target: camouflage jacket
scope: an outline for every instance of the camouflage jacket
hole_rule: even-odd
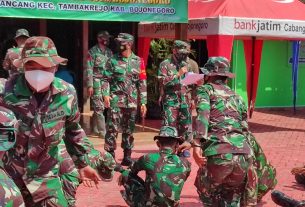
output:
[[[172,149],[161,149],[159,153],[152,153],[145,155],[141,157],[132,165],[130,173],[137,175],[142,170],[146,172],[146,177],[145,181],[146,189],[146,206],[166,206],[170,207],[175,206],[179,206],[180,195],[184,184],[190,174],[191,169],[191,165],[189,161],[185,158],[180,157],[173,153]]]
[[[3,67],[4,69],[9,71],[9,74],[12,75],[17,73],[21,73],[23,72],[23,68],[17,68],[13,65],[13,61],[20,58],[21,52],[23,48],[21,47],[19,47],[9,48],[4,59],[3,63]]]
[[[13,181],[7,174],[4,170],[2,165],[2,161],[0,159],[0,206],[3,207],[22,207],[26,206],[24,204],[23,198],[19,189]]]
[[[198,114],[196,122],[197,129],[196,130],[196,138],[200,138],[203,145],[205,157],[218,154],[233,153],[239,153],[250,154],[252,152],[243,131],[248,128],[247,119],[247,108],[241,97],[231,90],[228,86],[220,82],[213,84],[206,84],[197,88],[197,114]]]
[[[146,76],[145,69],[141,68],[142,63],[140,58],[133,53],[129,58],[122,57],[121,55],[117,54],[112,58],[107,61],[106,65],[106,69],[104,72],[104,77],[105,83],[102,90],[106,91],[105,95],[110,95],[111,99],[111,107],[134,108],[138,106],[138,93],[140,93],[140,104],[147,104],[147,93]]]
[[[79,124],[80,114],[78,107],[76,91],[73,86],[57,78],[53,80],[50,90],[46,92],[39,107],[36,100],[31,90],[28,87],[24,75],[20,75],[8,80],[6,83],[3,98],[0,103],[14,112],[16,116],[21,122],[15,147],[9,150],[5,164],[5,168],[18,186],[25,183],[32,195],[35,202],[37,202],[54,192],[49,190],[46,186],[49,185],[59,188],[61,187],[58,175],[58,165],[59,150],[58,145],[64,137],[68,152],[75,161],[77,167],[80,168],[87,166],[85,160],[85,156],[90,149],[84,144],[84,138],[86,135]]]
[[[104,51],[100,49],[101,48],[97,45],[95,45],[89,50],[87,60],[86,74],[87,76],[87,86],[89,87],[93,87],[93,78],[101,78],[105,67],[105,65],[108,59],[112,57],[113,55],[112,51],[108,48],[107,47]]]
[[[173,58],[169,58],[160,63],[158,73],[158,77],[162,93],[162,99],[165,105],[170,106],[177,107],[179,106],[184,108],[189,107],[190,100],[195,98],[195,85],[187,86],[180,84],[181,78],[182,77],[178,78],[177,76],[179,69],[184,65],[177,63]],[[195,72],[199,70],[193,67],[195,66],[194,61],[188,58],[186,62],[189,72]]]

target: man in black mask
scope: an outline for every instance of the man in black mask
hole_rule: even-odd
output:
[[[185,77],[186,73],[193,71],[188,61],[189,60],[188,56],[190,52],[190,48],[189,43],[179,40],[175,40],[173,46],[172,52],[172,56],[161,63],[159,69],[158,73],[158,77],[161,88],[161,97],[163,104],[163,126],[172,126],[178,129],[179,136],[183,137],[185,141],[181,148],[183,149],[185,146],[192,142],[192,120],[190,107],[191,99],[190,91],[191,87],[181,84],[181,80]]]
[[[86,74],[87,76],[87,86],[88,96],[91,97],[91,103],[94,111],[93,116],[93,132],[98,135],[103,139],[106,133],[104,111],[104,104],[102,96],[102,91],[101,89],[103,84],[102,80],[102,76],[105,65],[108,59],[112,57],[113,55],[112,51],[108,48],[109,42],[111,35],[106,31],[100,31],[97,35],[97,41],[98,43],[89,50],[87,60]]]

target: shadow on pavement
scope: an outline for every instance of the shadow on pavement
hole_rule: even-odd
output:
[[[274,126],[265,124],[253,123],[249,123],[249,128],[252,133],[259,133],[270,132],[287,131],[301,132],[305,132],[305,129],[297,129],[282,127]]]

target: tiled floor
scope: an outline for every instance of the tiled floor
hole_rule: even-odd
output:
[[[277,169],[277,178],[279,182],[276,188],[297,199],[305,199],[305,189],[294,182],[294,178],[290,173],[291,168],[295,166],[301,166],[305,165],[305,109],[299,109],[295,115],[291,110],[260,110],[255,112],[253,118],[249,121],[250,129],[255,135],[258,141],[263,148],[267,157]],[[117,184],[117,179],[118,175],[116,175],[111,183],[99,183],[99,189],[91,189],[80,186],[77,193],[77,207],[114,207],[127,206],[120,195],[120,188]],[[181,198],[181,206],[188,207],[193,207],[202,206],[199,201],[195,188],[193,185],[197,169],[198,169],[192,158],[192,172],[184,187]],[[132,157],[136,158],[140,156],[144,153],[148,153],[157,149],[153,141],[153,137],[156,133],[151,130],[148,130],[152,132],[142,132],[140,129],[135,135],[136,142]],[[258,206],[271,207],[277,206],[272,201],[268,193]],[[160,120],[147,120],[145,125],[151,128],[160,128]],[[95,138],[91,138],[97,149],[102,150],[103,140]],[[119,162],[122,157],[122,149],[118,148],[116,152]]]

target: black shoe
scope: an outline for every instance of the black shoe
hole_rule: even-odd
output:
[[[304,206],[304,203],[293,199],[287,196],[283,193],[279,191],[275,190],[271,192],[271,197],[274,202],[275,203],[280,206],[285,207],[299,207]]]
[[[133,162],[133,160],[131,158],[131,151],[132,153],[131,149],[125,149],[124,152],[124,157],[121,163],[121,165],[126,166],[131,166]]]

